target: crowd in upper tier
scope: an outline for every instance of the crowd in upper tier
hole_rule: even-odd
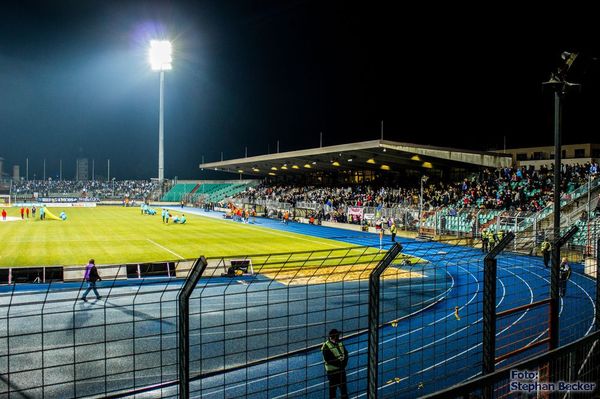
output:
[[[102,199],[107,198],[116,197],[120,198],[127,197],[131,199],[145,199],[151,193],[158,188],[158,183],[147,180],[82,181],[62,180],[33,180],[13,182],[11,190],[12,194],[20,196],[27,195],[33,195],[37,192],[39,197],[60,195],[85,197]]]
[[[536,212],[548,205],[553,200],[553,167],[543,167],[538,169],[522,167],[509,167],[493,170],[485,170],[461,181],[453,183],[429,180],[423,187],[423,207],[427,209],[442,207],[514,210]],[[243,191],[237,197],[252,200],[269,200],[292,204],[296,206],[301,202],[324,205],[337,209],[353,206],[367,206],[392,208],[396,207],[419,206],[420,196],[420,189],[419,185],[408,186],[399,181],[398,187],[377,187],[358,185],[348,187],[282,186],[266,184]],[[587,184],[589,176],[593,179],[599,178],[599,168],[597,163],[578,165],[562,165],[562,173],[561,190],[563,195],[567,195],[583,184]]]

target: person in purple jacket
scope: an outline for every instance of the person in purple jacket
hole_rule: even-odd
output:
[[[96,296],[97,300],[102,299],[98,292],[96,288],[96,282],[102,280],[99,275],[97,269],[95,265],[95,259],[90,259],[88,264],[85,270],[84,279],[88,284],[86,289],[83,294],[81,299],[85,302],[87,302],[86,298],[89,292],[93,290]]]

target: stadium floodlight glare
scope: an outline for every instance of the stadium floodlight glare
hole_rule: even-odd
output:
[[[281,167],[282,170],[287,170],[287,168],[288,170],[287,165],[284,165],[282,166]]]
[[[160,85],[159,114],[159,154],[158,177],[159,182],[164,181],[164,71],[171,70],[172,68],[172,46],[170,42],[165,40],[152,40],[150,43],[149,58],[152,70],[160,72]]]
[[[299,169],[299,166],[297,165],[293,165],[292,168],[295,169]]]
[[[162,40],[153,40],[150,42],[149,59],[152,70],[159,71],[172,70],[172,46],[170,41]]]

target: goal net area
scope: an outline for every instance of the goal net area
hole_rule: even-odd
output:
[[[253,275],[254,273],[253,267],[251,259],[232,259],[224,263],[224,273],[221,274],[222,277],[232,277],[248,275]]]
[[[0,207],[10,207],[11,205],[11,199],[10,195],[0,195]]]

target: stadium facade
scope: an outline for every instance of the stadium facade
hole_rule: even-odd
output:
[[[537,168],[542,165],[546,165],[553,162],[554,156],[554,146],[541,146],[539,147],[531,147],[507,149],[506,153],[511,155],[514,164],[527,167],[531,165]],[[582,144],[561,145],[562,153],[562,164],[582,164],[596,162],[600,159],[600,144],[588,143]]]

